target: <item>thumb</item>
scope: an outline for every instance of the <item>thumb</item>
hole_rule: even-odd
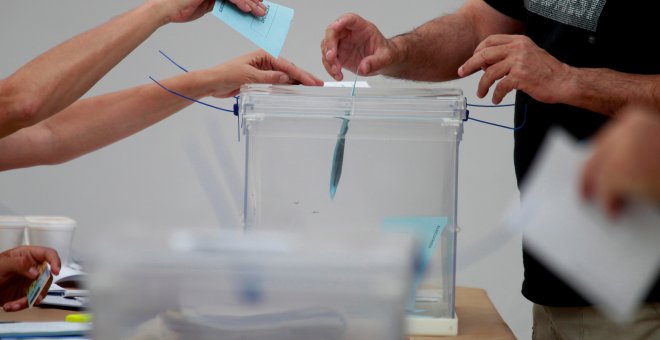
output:
[[[358,74],[362,76],[369,76],[379,74],[381,70],[388,66],[389,66],[390,60],[384,52],[380,52],[383,50],[379,50],[374,54],[363,58],[358,67]]]

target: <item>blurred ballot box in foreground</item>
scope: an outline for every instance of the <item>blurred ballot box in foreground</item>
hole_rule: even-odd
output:
[[[244,235],[216,231],[172,233],[169,244],[147,249],[140,243],[123,242],[123,253],[97,258],[90,273],[94,322],[94,339],[239,339],[243,340],[364,339],[401,339],[403,335],[404,302],[408,292],[414,265],[414,241],[410,238],[388,235],[372,235],[364,233],[336,233],[332,235],[271,233],[249,233]]]

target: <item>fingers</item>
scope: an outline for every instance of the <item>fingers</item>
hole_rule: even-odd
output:
[[[25,296],[13,301],[6,302],[2,307],[5,312],[14,312],[19,311],[28,307],[27,298],[26,296]]]
[[[331,25],[326,29],[325,36],[321,43],[322,62],[327,72],[335,79],[339,81],[343,79],[343,75],[341,71],[342,68],[337,57],[338,33]]]
[[[594,154],[586,163],[582,170],[580,178],[580,191],[581,195],[585,200],[589,200],[593,199],[594,195],[594,184],[598,166],[599,166],[600,162],[598,155]]]
[[[497,46],[506,45],[513,42],[517,39],[522,39],[527,40],[528,38],[524,36],[519,35],[499,34],[495,34],[489,36],[480,43],[475,49],[474,54],[478,53],[482,50],[490,47]]]
[[[619,196],[614,194],[614,192],[604,192],[601,197],[601,204],[607,215],[612,219],[616,219],[620,214],[624,205],[623,199]]]
[[[493,94],[492,99],[492,104],[499,105],[507,94],[514,90],[519,88],[519,80],[514,77],[505,77],[498,83]]]
[[[282,58],[275,58],[263,50],[256,50],[254,52],[241,56],[210,70],[211,74],[216,74],[221,75],[217,81],[211,83],[212,89],[210,95],[221,98],[229,96],[233,94],[237,94],[241,85],[253,83],[270,84],[301,84],[311,86],[323,86],[323,81]]]
[[[484,73],[481,78],[478,85],[477,95],[479,98],[483,98],[487,95],[490,88],[496,81],[502,79],[510,73],[511,69],[511,65],[507,61],[503,61],[495,64],[485,69]]]
[[[348,38],[352,31],[361,30],[366,28],[367,24],[365,20],[356,14],[349,13],[340,17],[326,28],[325,36],[321,43],[322,64],[330,76],[332,76],[335,80],[340,81],[344,78],[342,71],[343,66],[339,59],[338,50],[340,42],[344,39]]]
[[[596,170],[593,175],[592,189],[591,187],[593,197],[610,218],[615,219],[620,213],[624,204],[624,201],[622,196],[618,179],[613,178],[614,174],[609,169],[611,164],[600,164],[596,166]]]
[[[596,199],[607,215],[611,218],[616,218],[620,212],[623,205],[622,199],[616,195],[614,190],[611,189],[603,179],[604,174],[601,160],[602,156],[597,154],[588,160],[583,169],[580,182],[580,191],[582,198],[589,201]]]
[[[584,165],[580,178],[580,193],[585,200],[597,200],[598,203],[610,218],[616,218],[620,213],[624,205],[624,200],[620,193],[616,166],[611,158],[611,153],[615,152],[616,147],[621,141],[609,139],[610,134],[608,133],[605,138],[601,133],[594,143],[594,152]],[[612,130],[611,125],[604,128],[602,132],[606,133]]]
[[[357,70],[359,76],[370,76],[376,74],[380,70],[391,63],[391,56],[387,53],[385,49],[378,49],[375,54],[365,57],[360,63]]]
[[[496,34],[488,37],[481,42],[474,51],[473,56],[458,69],[459,76],[463,77],[468,76],[482,69],[484,69],[506,58],[513,49],[511,44],[517,41],[523,45],[529,42],[527,37],[516,35]]]
[[[7,252],[6,255],[5,261],[3,261],[3,266],[2,270],[9,273],[13,273],[27,278],[28,279],[33,280],[38,276],[39,272],[37,268],[38,264],[33,258],[30,253],[29,247],[24,246],[12,249]]]
[[[38,266],[44,262],[48,262],[51,267],[51,272],[56,275],[59,274],[61,265],[60,259],[56,251],[50,248],[37,246],[24,246],[13,249],[14,253],[12,260],[8,265],[8,269],[29,279],[35,279],[39,273]]]
[[[493,104],[499,104],[507,94],[517,88],[517,79],[508,76],[513,67],[507,58],[509,51],[505,46],[496,46],[482,49],[474,55],[459,68],[458,72],[460,76],[464,77],[472,74],[480,70],[484,70],[484,73],[480,80],[478,85],[477,96],[483,99],[488,93],[490,88],[499,80],[501,80],[495,90],[492,100]]]
[[[288,75],[292,79],[301,84],[309,86],[323,86],[323,81],[314,76],[308,72],[294,65],[294,64],[283,58],[273,59],[273,65],[276,70],[282,71]],[[287,83],[285,82],[279,82],[282,83]]]
[[[510,62],[506,62],[509,51],[506,46],[481,47],[480,45],[473,56],[464,63],[458,70],[459,77],[465,77],[483,69],[484,74],[481,78],[478,86],[477,95],[479,98],[483,98],[488,94],[489,90],[495,82],[501,79],[493,95],[492,102],[498,105],[508,93],[517,88],[516,80],[506,76],[510,73],[512,66]]]
[[[612,161],[608,159],[601,160],[603,161],[597,160],[596,170],[593,175],[592,189],[594,198],[610,218],[616,218],[620,213],[624,204],[622,181],[615,172],[617,171],[611,168],[615,167]],[[606,159],[609,156],[605,155]]]
[[[354,13],[346,13],[340,17],[333,23],[329,27],[333,28],[338,31],[348,30],[350,31],[362,29],[366,25],[366,20],[360,16]]]
[[[45,261],[49,263],[51,267],[51,272],[56,275],[59,274],[61,263],[60,259],[56,251],[50,248],[45,247],[33,246],[29,246],[29,251],[36,264],[40,264]]]
[[[258,17],[264,16],[266,14],[267,10],[266,6],[259,0],[229,0],[237,7],[244,12],[253,14]]]
[[[258,79],[257,83],[270,84],[292,84],[295,80],[285,73],[281,71],[257,71],[256,79]]]
[[[500,62],[506,58],[510,51],[505,45],[495,46],[481,49],[475,52],[472,57],[465,62],[458,70],[459,76],[464,77],[468,76],[480,70],[485,70],[490,66]]]

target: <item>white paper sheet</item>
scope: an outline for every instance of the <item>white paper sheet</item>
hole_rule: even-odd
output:
[[[515,213],[511,221],[513,227],[523,229],[523,241],[534,255],[577,291],[596,305],[608,317],[614,321],[621,322],[629,321],[657,278],[660,261],[660,212],[655,205],[640,203],[629,204],[621,216],[615,220],[609,219],[600,208],[593,203],[586,202],[579,196],[579,182],[581,171],[592,150],[578,144],[562,131],[552,131],[522,191],[521,210]]]
[[[54,322],[19,322],[17,323],[6,323],[0,324],[0,338],[4,339],[11,338],[26,338],[49,337],[78,336],[83,336],[92,331],[91,323]]]

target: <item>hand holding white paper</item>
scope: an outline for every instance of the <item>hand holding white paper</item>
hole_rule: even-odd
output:
[[[575,143],[564,133],[552,130],[532,173],[522,191],[521,210],[515,214],[511,222],[514,227],[523,229],[523,242],[535,256],[577,291],[593,303],[608,317],[614,321],[623,322],[631,319],[656,278],[660,264],[660,212],[649,204],[632,201],[618,219],[612,220],[594,204],[581,199],[579,193],[579,176],[587,158],[590,154],[590,150]]]

